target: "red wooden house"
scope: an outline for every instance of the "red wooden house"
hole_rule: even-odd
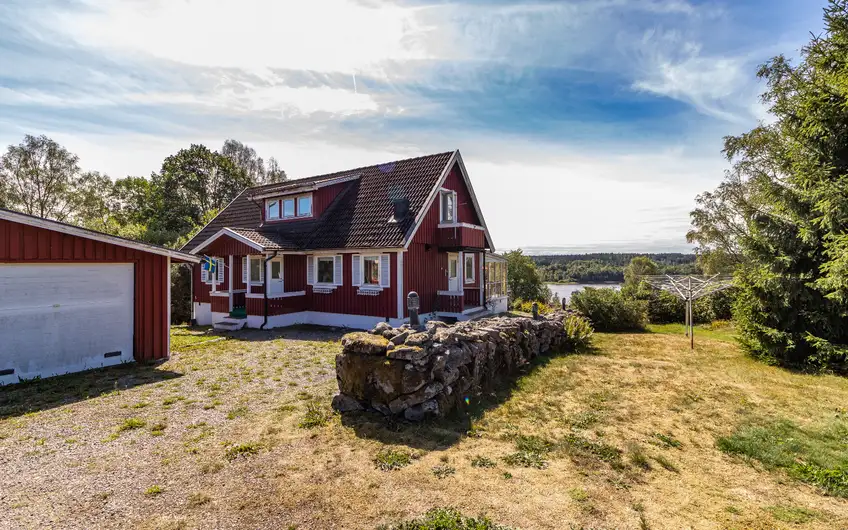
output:
[[[243,326],[268,328],[304,323],[368,329],[381,320],[398,325],[407,317],[406,296],[412,290],[419,294],[423,319],[450,318],[461,320],[489,312],[506,310],[505,268],[500,257],[489,253],[494,247],[459,151],[454,151],[246,189],[181,250],[208,257],[218,265],[213,273],[200,266],[193,267],[193,311],[197,323],[235,330]]]

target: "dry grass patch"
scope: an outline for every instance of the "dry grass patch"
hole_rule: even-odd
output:
[[[203,343],[177,352],[170,361],[156,366],[132,365],[0,390],[0,454],[3,458],[0,509],[13,527],[48,527],[58,519],[68,528],[266,527],[317,530],[329,528],[364,529],[499,528],[558,530],[565,528],[847,528],[848,512],[844,500],[792,477],[785,468],[742,453],[721,451],[719,439],[750,439],[749,426],[768,427],[778,420],[791,422],[811,449],[820,447],[848,399],[848,381],[837,377],[794,374],[748,360],[733,343],[696,335],[696,351],[690,352],[685,337],[655,333],[596,335],[594,354],[537,359],[515,382],[468,396],[468,410],[449,420],[413,425],[372,414],[332,415],[328,404],[336,386],[333,368],[342,332],[311,329],[235,332],[227,340]],[[838,460],[815,460],[806,450],[786,454],[831,470],[838,467]],[[116,431],[129,416],[145,423],[143,427]],[[142,494],[149,485],[161,485],[165,493],[149,497]],[[120,435],[107,445],[100,441],[114,432]]]

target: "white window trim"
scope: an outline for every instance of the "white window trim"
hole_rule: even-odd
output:
[[[471,253],[464,253],[462,257],[463,261],[463,284],[473,284],[476,279],[476,258],[475,254]],[[470,279],[466,275],[467,260],[470,258],[472,262],[471,267],[471,271],[472,275]]]
[[[443,188],[439,191],[438,199],[439,201],[439,224],[452,224],[457,223],[458,210],[457,201],[457,196],[456,191]],[[443,207],[444,203],[443,198],[445,194],[451,194],[453,197],[452,206],[453,204],[452,221],[445,220]]]
[[[367,290],[383,290],[382,283],[381,257],[378,253],[377,255],[361,255],[361,265],[360,272],[362,275],[360,288]],[[375,260],[377,265],[378,273],[377,283],[375,284],[365,283],[365,260],[370,258]]]
[[[342,254],[321,254],[312,256],[314,273],[314,281],[313,286],[324,289],[330,288],[335,289],[335,288],[343,285],[344,280],[343,261],[344,259]],[[318,269],[319,259],[332,259],[333,263],[333,276],[336,277],[335,263],[338,256],[341,267],[338,275],[341,279],[341,283],[330,282],[332,283],[320,282],[318,281],[319,271]]]
[[[306,193],[304,194],[279,196],[271,198],[265,199],[265,216],[266,220],[273,221],[288,220],[302,218],[312,218],[314,214],[314,198],[312,193]],[[310,206],[310,211],[308,215],[301,214],[298,207],[300,199],[307,198],[311,199]],[[286,216],[284,212],[284,202],[289,200],[294,201],[294,215]],[[273,202],[278,202],[279,216],[272,217],[270,214],[270,207]]]
[[[280,199],[275,198],[273,199],[269,199],[265,201],[265,214],[266,220],[276,220],[281,219],[282,211],[282,204]],[[270,208],[273,203],[278,203],[278,208],[279,216],[272,216],[270,212]]]
[[[263,268],[264,256],[262,255],[250,255],[246,256],[247,260],[247,284],[251,286],[262,286],[264,283],[264,272]],[[251,261],[260,260],[260,280],[258,281],[252,280],[251,275]]]
[[[304,194],[296,196],[296,218],[309,218],[313,216],[314,206],[314,201],[313,196],[310,192],[309,194]],[[310,211],[308,215],[304,215],[300,213],[299,203],[302,198],[310,198]]]

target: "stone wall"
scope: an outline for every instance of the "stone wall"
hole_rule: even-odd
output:
[[[345,335],[342,340],[343,352],[336,357],[337,378],[340,393],[333,398],[333,407],[340,412],[373,409],[387,415],[402,416],[414,421],[447,414],[465,400],[489,386],[501,376],[509,374],[538,355],[564,350],[568,343],[563,323],[566,312],[557,312],[537,319],[498,317],[449,325],[433,320],[416,330],[406,325],[396,329],[383,322],[371,332],[358,332]]]

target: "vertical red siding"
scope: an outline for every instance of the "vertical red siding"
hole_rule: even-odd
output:
[[[167,303],[170,284],[170,272],[167,267],[167,257],[49,230],[0,219],[0,263],[19,263],[29,261],[43,263],[65,263],[76,262],[99,263],[133,263],[135,272],[134,329],[134,355],[137,360],[149,360],[167,357],[169,328]]]
[[[479,217],[474,208],[470,192],[462,176],[458,167],[455,165],[446,178],[443,187],[457,192],[457,202],[458,222],[480,225]],[[436,210],[438,213],[438,204],[436,204]]]
[[[258,254],[261,252],[250,246],[228,236],[222,236],[206,247],[199,251],[199,255],[204,255],[220,257],[225,257],[230,255],[239,256]]]
[[[229,313],[229,297],[217,296],[211,296],[211,311],[219,313]]]
[[[306,303],[306,295],[293,297],[273,298],[268,298],[268,316],[280,315],[303,311],[307,310]],[[249,298],[247,301],[247,312],[249,315],[264,316],[264,298]]]
[[[447,253],[439,252],[436,246],[432,245],[428,248],[425,244],[413,242],[404,256],[404,290],[406,294],[414,290],[419,294],[421,305],[420,313],[430,313],[436,309],[437,291],[448,289],[447,269],[448,265],[448,258]]]
[[[380,317],[385,318],[395,318],[397,311],[397,283],[396,279],[397,261],[397,253],[390,253],[390,271],[392,278],[390,286],[384,289],[376,296],[363,295],[357,294],[359,288],[352,285],[351,267],[352,263],[352,254],[343,254],[343,285],[337,287],[332,293],[325,294],[313,292],[312,286],[307,286],[307,304],[308,310],[322,312]]]
[[[284,288],[286,292],[297,292],[306,290],[306,265],[307,261],[305,255],[285,255],[283,259]]]

